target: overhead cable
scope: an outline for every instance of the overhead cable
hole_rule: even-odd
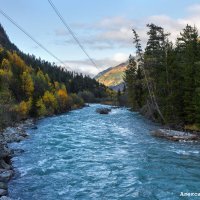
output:
[[[59,11],[55,6],[51,0],[48,0],[49,3],[53,9],[64,25],[69,32],[77,43],[81,49],[85,54],[93,65],[97,68],[97,65],[87,52],[86,50],[77,37],[73,31],[70,27],[66,22]]]
[[[64,67],[69,68],[67,69],[73,70],[70,67],[66,66],[66,64],[60,59],[56,56],[43,45],[39,42],[32,36],[23,28],[18,24],[10,17],[3,11],[0,8],[0,13],[6,18],[20,30],[33,41],[41,48],[54,58],[60,63],[62,63]]]

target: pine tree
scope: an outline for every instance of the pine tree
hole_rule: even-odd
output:
[[[195,68],[199,65],[195,65],[195,61],[196,62],[199,60],[198,53],[198,43],[197,41],[198,37],[198,33],[196,28],[188,25],[186,27],[180,35],[181,37],[178,38],[177,43],[177,56],[180,58],[179,63],[180,73],[182,74],[182,78],[183,92],[181,97],[179,98],[182,100],[183,104],[184,111],[183,112],[183,119],[186,124],[191,124],[195,123],[196,114],[195,109],[195,92],[196,88],[199,85],[195,85],[194,77],[195,78],[196,76],[196,72]]]
[[[144,78],[142,70],[140,66],[138,68],[138,65],[134,58],[130,55],[129,59],[129,63],[125,72],[125,76],[124,79],[127,88],[129,101],[132,108],[137,110],[141,108],[143,104],[144,95],[143,84],[143,80]]]

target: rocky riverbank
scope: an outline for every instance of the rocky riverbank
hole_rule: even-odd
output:
[[[200,141],[200,135],[198,134],[186,132],[170,130],[168,129],[158,129],[156,130],[151,132],[152,135],[156,137],[162,138],[173,141],[177,142],[180,141]]]
[[[25,139],[29,136],[26,132],[25,129],[29,127],[36,128],[35,124],[34,126],[34,121],[33,119],[29,119],[21,123],[17,124],[13,127],[9,127],[4,130],[5,131],[0,132],[0,200],[11,200],[9,199],[11,198],[7,197],[8,193],[8,183],[14,174],[14,171],[12,165],[11,158],[17,153],[19,153],[14,150],[11,150],[8,146],[9,143],[19,142]]]
[[[155,137],[163,138],[169,140],[177,142],[178,141],[196,141],[200,142],[200,132],[199,127],[198,127],[194,125],[192,126],[186,125],[185,126],[183,122],[182,124],[165,124],[162,129],[158,129],[151,132],[151,134]],[[161,123],[159,119],[157,117],[157,112],[155,106],[153,106],[150,104],[146,104],[139,110],[140,114],[144,116],[146,118],[152,121],[157,123]]]

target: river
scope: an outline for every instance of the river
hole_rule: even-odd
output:
[[[96,104],[91,104],[90,106],[61,115],[42,119],[37,122],[37,129],[31,129],[27,130],[30,135],[28,139],[20,143],[12,144],[11,148],[18,149],[23,149],[24,151],[12,159],[16,174],[9,184],[9,193],[11,198],[22,200],[71,200],[75,199],[80,200],[115,200],[119,199],[123,200],[142,199],[146,200],[163,199],[171,199],[169,200],[183,199],[180,195],[181,192],[200,192],[200,145],[196,143],[173,142],[152,137],[149,132],[159,127],[147,120],[137,113],[128,110],[124,108],[113,109],[111,113],[107,115],[101,115],[95,112],[96,108],[103,106]]]

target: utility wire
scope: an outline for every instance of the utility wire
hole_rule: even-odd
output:
[[[98,68],[97,65],[87,52],[86,50],[79,40],[75,34],[66,22],[59,11],[55,6],[51,0],[48,0],[49,3],[53,9],[64,25],[72,36],[77,43],[81,49],[89,59],[93,65],[97,68]]]
[[[65,66],[65,67],[70,69],[71,71],[72,69],[70,67],[66,66],[66,64],[56,56],[44,46],[39,42],[32,36],[26,31],[18,24],[10,17],[3,11],[0,9],[0,13],[6,18],[20,30],[33,41],[40,47],[50,55]]]

